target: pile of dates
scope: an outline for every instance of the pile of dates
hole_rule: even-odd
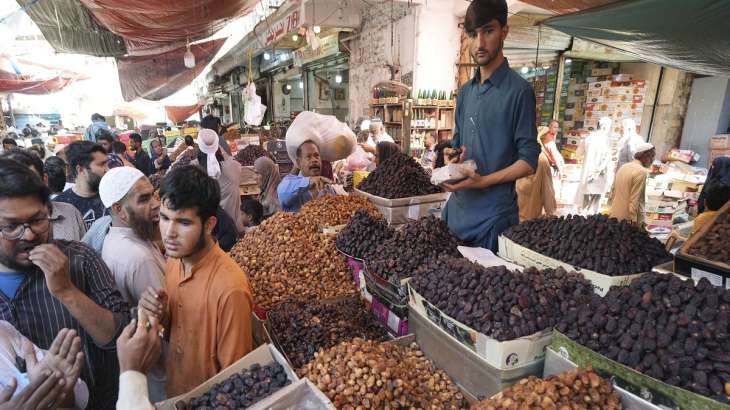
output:
[[[379,165],[358,187],[359,190],[382,198],[393,199],[426,195],[443,192],[443,190],[437,186],[431,184],[429,175],[425,171],[412,157],[401,153],[397,153]]]
[[[186,404],[176,402],[176,408],[180,410],[211,409],[225,408],[229,409],[246,408],[265,398],[291,383],[281,364],[275,362],[268,365],[262,366],[258,364],[254,364],[241,372],[233,375],[222,382],[216,384],[204,395],[192,399]]]
[[[714,223],[704,235],[698,239],[696,243],[691,246],[689,253],[711,261],[718,262],[730,265],[730,235],[730,212],[726,212],[722,215],[720,215]]]
[[[417,267],[440,255],[459,256],[458,248],[460,241],[450,231],[446,223],[433,215],[407,223],[396,230],[392,238],[380,244],[372,254],[371,258],[366,260],[369,272],[389,281],[394,284],[398,284],[402,280],[412,276]]]
[[[621,221],[601,215],[594,215],[587,217],[576,215],[570,215],[565,217],[540,218],[523,222],[506,230],[504,236],[518,244],[541,254],[581,268],[613,276],[618,276],[648,272],[655,266],[671,260],[672,256],[666,251],[663,244],[657,240],[649,237],[646,231],[626,221]]]
[[[327,227],[343,225],[347,224],[357,211],[362,210],[379,217],[380,213],[374,205],[364,197],[355,195],[327,195],[308,202],[301,209],[299,213],[301,216],[317,227]]]
[[[468,408],[468,404],[458,388],[444,371],[436,368],[415,343],[408,346],[401,346],[356,338],[318,352],[315,359],[297,371],[301,378],[306,377],[327,395],[337,409],[441,409],[455,410]]]
[[[622,409],[620,398],[610,381],[603,378],[590,368],[578,368],[578,369],[550,376],[544,379],[531,376],[504,390],[497,396],[474,405],[471,410],[502,410],[525,409],[587,409],[618,410]]]
[[[485,267],[471,262],[464,258],[442,256],[419,267],[410,283],[413,288],[426,300],[454,319],[498,341],[506,341],[533,334],[546,329],[552,329],[567,312],[586,305],[592,298],[597,298],[590,283],[579,274],[561,269],[539,271],[533,267],[520,271],[511,271],[503,266]]]
[[[259,145],[248,145],[243,149],[237,152],[234,158],[243,166],[254,166],[255,160],[261,157],[268,157],[273,160],[271,154]]]
[[[337,235],[336,242],[337,249],[352,257],[362,260],[371,259],[374,252],[378,246],[392,237],[395,232],[381,216],[375,216],[371,213],[364,210],[358,210],[342,231]]]
[[[371,340],[382,341],[388,339],[387,330],[377,322],[373,314],[359,297],[352,297],[334,301],[309,301],[291,300],[280,304],[268,313],[268,317],[273,336],[295,368],[299,368],[313,359],[316,352],[321,349],[327,349],[341,342],[358,337]]]
[[[730,391],[730,290],[714,286],[704,277],[696,285],[692,279],[684,280],[672,274],[648,273],[632,281],[629,286],[612,287],[605,297],[592,300],[588,306],[569,311],[555,328],[578,343],[651,377],[681,388],[728,403],[728,395]]]

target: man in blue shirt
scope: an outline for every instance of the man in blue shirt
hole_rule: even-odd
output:
[[[298,175],[288,175],[283,178],[277,189],[283,212],[298,212],[303,205],[324,190],[332,181],[322,176],[322,165],[319,148],[312,140],[303,142],[297,149],[296,154],[296,165],[300,172]]]
[[[508,33],[506,0],[473,0],[465,16],[464,29],[470,40],[470,52],[478,67],[474,77],[459,90],[456,110],[456,124],[452,147],[443,151],[450,162],[461,162],[469,158],[477,163],[477,171],[467,179],[458,183],[443,186],[453,193],[446,206],[443,217],[453,232],[468,244],[497,251],[498,236],[509,227],[520,222],[515,187],[516,180],[534,173],[540,151],[536,133],[536,103],[533,89],[530,84],[510,69],[503,52],[503,44]]]
[[[107,123],[105,117],[100,114],[96,113],[91,116],[92,123],[87,129],[84,135],[84,140],[96,142],[96,133],[101,129],[111,132],[111,129]]]

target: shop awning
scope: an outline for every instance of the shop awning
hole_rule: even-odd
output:
[[[573,36],[616,48],[645,61],[690,72],[707,75],[730,76],[730,42],[727,32],[727,23],[730,19],[730,8],[725,0],[637,0],[624,1],[598,8],[549,19],[543,24]]]
[[[195,56],[196,64],[194,68],[190,69],[184,66],[184,54],[187,50],[184,46],[175,50],[156,56],[146,56],[124,57],[117,59],[118,65],[119,79],[123,97],[125,101],[131,101],[137,98],[142,98],[157,101],[169,96],[194,80],[212,59],[224,43],[226,39],[216,39],[204,43],[192,45],[190,49]]]
[[[179,123],[185,120],[197,112],[201,108],[203,107],[203,104],[198,103],[193,105],[185,106],[165,106],[165,111],[168,118],[174,123]]]
[[[38,80],[8,72],[4,70],[0,70],[0,93],[8,93],[31,94],[37,95],[53,93],[59,91],[74,81],[75,79],[71,77],[59,75],[45,80]]]

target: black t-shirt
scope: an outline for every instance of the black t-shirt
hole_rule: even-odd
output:
[[[145,176],[149,176],[151,172],[152,163],[150,158],[148,154],[141,147],[136,153],[135,157],[134,162],[135,167],[142,172]]]
[[[102,202],[98,194],[94,197],[86,198],[80,196],[75,193],[72,188],[71,187],[53,199],[55,201],[69,203],[78,209],[82,216],[87,230],[88,231],[93,223],[98,219],[107,214],[107,211]]]

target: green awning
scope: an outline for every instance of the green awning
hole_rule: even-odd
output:
[[[730,3],[726,0],[635,0],[621,2],[576,13],[552,18],[545,21],[545,25],[573,36],[615,48],[636,56],[641,60],[690,72],[707,75],[730,76],[730,33],[727,28],[730,21]]]

